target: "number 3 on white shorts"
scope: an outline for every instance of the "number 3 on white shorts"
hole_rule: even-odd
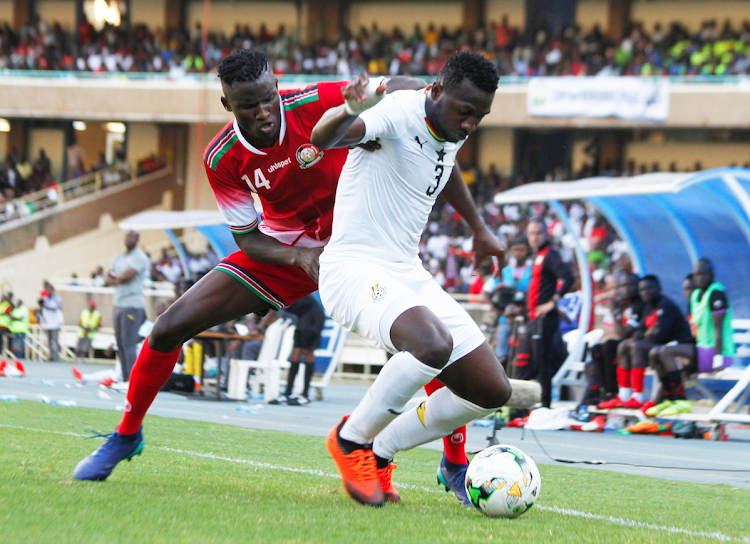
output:
[[[257,189],[262,187],[266,189],[266,190],[270,190],[270,183],[265,177],[261,169],[257,168],[254,172],[254,185],[246,174],[242,176],[242,180],[246,182],[251,191],[257,193]]]

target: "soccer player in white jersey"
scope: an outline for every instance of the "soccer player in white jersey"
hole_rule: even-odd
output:
[[[502,367],[473,319],[437,284],[422,266],[418,256],[418,243],[435,200],[440,193],[472,227],[475,265],[491,254],[503,258],[502,246],[480,217],[455,162],[456,152],[490,110],[499,76],[493,64],[479,54],[464,52],[451,56],[431,87],[421,91],[399,91],[382,97],[383,86],[344,94],[346,104],[328,110],[313,129],[311,143],[322,149],[345,147],[377,139],[382,148],[373,154],[350,150],[337,189],[331,240],[321,256],[319,290],[325,308],[337,322],[394,354],[356,409],[329,433],[326,444],[340,472],[345,490],[360,503],[376,506],[401,500],[391,482],[393,454],[448,435],[459,426],[497,411],[511,396],[511,387]],[[404,413],[405,405],[413,395],[435,377],[447,386],[437,391],[418,407]]]

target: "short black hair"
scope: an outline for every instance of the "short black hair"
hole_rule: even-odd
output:
[[[687,281],[693,282],[694,280],[693,273],[688,273],[683,280],[684,281],[682,282]]]
[[[236,82],[253,82],[270,69],[268,56],[264,53],[255,49],[240,49],[234,51],[222,60],[217,69],[219,77],[224,84],[231,85]]]
[[[494,93],[497,89],[499,78],[499,74],[494,64],[481,54],[468,51],[463,51],[450,56],[438,75],[437,80],[441,82],[445,89],[454,89],[467,79],[483,92]]]
[[[510,247],[518,245],[522,245],[527,247],[528,250],[528,241],[526,237],[522,235],[518,235],[511,240],[509,246]]]
[[[714,272],[713,265],[709,258],[700,258],[696,263],[697,266],[706,267],[707,267],[712,275]]]
[[[645,281],[652,282],[656,284],[660,287],[661,287],[660,281],[658,277],[656,275],[652,274],[648,274],[640,278],[639,282],[643,282]]]

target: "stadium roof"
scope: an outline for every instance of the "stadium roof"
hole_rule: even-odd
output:
[[[625,178],[600,177],[562,183],[531,183],[496,195],[494,203],[503,204],[549,201],[582,200],[593,203],[623,239],[628,242],[630,254],[636,273],[655,273],[660,277],[666,293],[677,302],[683,301],[681,282],[698,258],[709,257],[714,264],[717,281],[724,283],[735,310],[735,317],[750,317],[750,170],[742,168],[721,168],[692,173],[657,173]]]

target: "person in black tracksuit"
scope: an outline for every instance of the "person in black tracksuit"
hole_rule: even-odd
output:
[[[314,352],[321,344],[321,334],[325,324],[326,316],[323,308],[313,295],[308,295],[280,311],[280,316],[293,318],[296,325],[293,350],[289,358],[290,366],[285,392],[269,404],[304,405],[310,403],[309,391],[311,382],[315,369],[315,357]],[[293,396],[293,387],[301,362],[305,364],[304,387],[302,394],[298,396]]]
[[[527,228],[527,237],[530,245],[535,252],[533,262],[532,275],[527,297],[528,321],[526,328],[525,353],[518,354],[516,364],[516,377],[520,379],[536,379],[542,386],[542,406],[549,407],[551,402],[552,378],[564,360],[565,349],[560,333],[557,303],[570,289],[574,282],[572,271],[562,260],[561,256],[551,245],[546,225],[542,218],[532,218]],[[562,280],[559,289],[557,283]]]

